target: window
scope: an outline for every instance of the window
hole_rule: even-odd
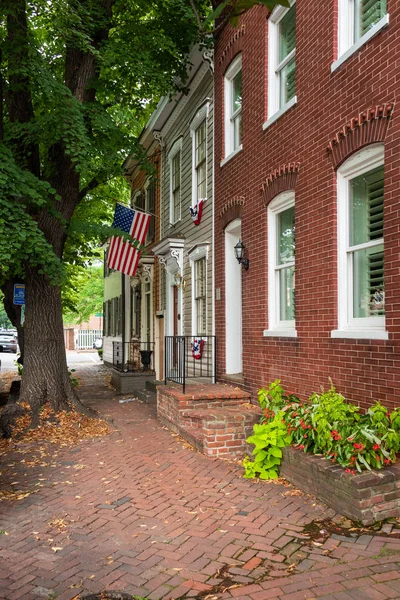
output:
[[[145,212],[151,214],[151,217],[145,243],[148,244],[154,241],[155,233],[155,190],[156,188],[154,179],[150,179],[147,183],[145,187]]]
[[[195,335],[206,334],[206,261],[205,257],[194,262],[194,280],[195,324],[196,328]]]
[[[279,112],[278,116],[295,103],[296,99],[295,93],[296,91],[296,6],[293,1],[289,10],[279,6],[272,12],[268,22],[268,66],[269,74],[268,97],[268,116],[270,117]]]
[[[195,200],[204,199],[206,198],[206,185],[207,181],[206,172],[206,121],[203,121],[200,126],[196,129],[194,142],[195,150]]]
[[[182,140],[180,139],[173,145],[169,154],[170,174],[170,223],[174,224],[181,219],[181,158]]]
[[[384,217],[384,183],[383,146],[379,144],[369,147],[354,155],[341,166],[338,171],[338,289],[339,294],[338,303],[339,330],[332,332],[332,337],[388,338],[385,328],[384,249],[383,229]]]
[[[296,335],[295,326],[295,216],[294,193],[290,191],[279,194],[270,204],[268,208],[268,313],[269,329],[263,335],[280,335],[292,337]]]
[[[238,152],[242,147],[242,59],[240,54],[232,63],[225,74],[225,157],[227,158],[232,154]]]
[[[386,25],[388,24],[389,20],[387,12],[386,0],[339,0],[339,18],[338,41],[338,53],[339,59],[332,65],[331,70],[335,70],[339,66],[351,55]]]
[[[132,208],[136,208],[138,210],[143,211],[145,208],[145,197],[143,193],[139,190],[136,190],[132,195],[131,200],[131,204]]]

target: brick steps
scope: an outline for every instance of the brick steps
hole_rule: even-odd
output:
[[[159,386],[157,390],[157,410],[158,418],[169,428],[180,435],[201,452],[209,456],[225,458],[235,458],[242,457],[245,453],[245,439],[251,434],[254,423],[259,421],[260,414],[258,409],[249,403],[250,398],[249,394],[237,388],[230,386],[217,384],[204,386],[190,386],[185,394],[177,387]]]

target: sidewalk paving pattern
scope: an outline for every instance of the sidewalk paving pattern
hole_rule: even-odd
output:
[[[310,535],[310,523],[321,523],[334,516],[333,512],[314,498],[298,492],[293,487],[242,479],[242,469],[235,463],[206,457],[193,450],[157,422],[154,406],[137,401],[122,403],[104,383],[105,368],[94,365],[78,368],[77,373],[83,382],[80,394],[86,403],[96,407],[102,415],[113,420],[113,432],[109,436],[81,442],[77,447],[57,449],[46,465],[25,468],[17,454],[7,456],[2,465],[2,489],[18,489],[34,492],[22,499],[0,502],[0,598],[8,600],[55,599],[70,600],[82,593],[118,590],[155,600],[163,599],[242,600],[355,600],[400,598],[400,539],[384,533],[341,536],[316,529],[317,535]]]

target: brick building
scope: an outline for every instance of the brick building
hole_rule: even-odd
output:
[[[215,44],[215,313],[218,342],[218,375],[253,392],[279,377],[288,391],[304,396],[329,385],[329,376],[342,394],[364,407],[379,398],[392,407],[399,404],[400,346],[400,236],[400,125],[394,106],[400,91],[400,74],[397,50],[400,46],[400,0],[325,0],[296,0],[289,10],[279,6],[270,14],[259,5],[242,16],[238,27],[225,26]],[[241,238],[249,268],[236,262],[233,248]]]

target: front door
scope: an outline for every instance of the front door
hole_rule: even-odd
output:
[[[225,231],[225,320],[226,346],[226,374],[238,374],[242,373],[242,269],[235,258],[234,247],[241,237],[241,221],[237,219],[228,225]]]

